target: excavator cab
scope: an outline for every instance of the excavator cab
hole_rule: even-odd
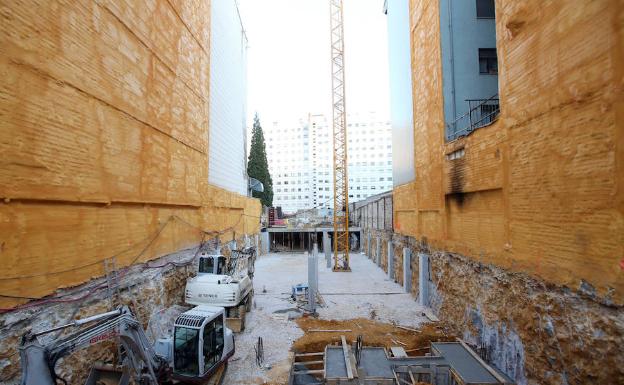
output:
[[[198,274],[217,274],[222,275],[227,274],[226,270],[227,268],[227,262],[226,258],[222,255],[212,255],[202,254],[199,258],[199,265]]]
[[[234,354],[234,342],[232,332],[225,325],[225,317],[223,308],[205,305],[201,305],[179,315],[174,324],[173,347],[173,378],[179,380],[198,379],[209,378],[226,363],[228,358]]]

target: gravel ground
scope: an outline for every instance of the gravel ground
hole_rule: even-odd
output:
[[[235,334],[236,354],[230,361],[224,385],[247,384],[282,383],[289,370],[289,356],[292,343],[304,334],[294,321],[284,320],[284,314],[295,313],[296,305],[290,301],[290,292],[293,285],[307,282],[307,257],[301,253],[273,253],[257,258],[254,281],[254,309],[247,315],[245,332]],[[319,255],[319,290],[327,306],[318,308],[319,318],[342,320],[357,318],[367,318],[385,322],[396,322],[402,325],[416,327],[428,320],[421,315],[422,309],[409,294],[402,293],[402,287],[388,279],[386,274],[364,255],[358,253],[351,255],[351,273],[335,273],[327,268],[323,255]],[[271,369],[256,366],[254,346],[259,336],[263,338],[264,352],[264,361]]]

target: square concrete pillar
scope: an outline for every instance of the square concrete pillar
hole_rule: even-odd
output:
[[[388,278],[393,281],[394,281],[394,252],[393,245],[391,240],[390,239],[387,243],[387,247],[388,251],[387,253],[388,271]]]
[[[404,291],[408,294],[411,290],[411,250],[408,248],[403,248],[403,283]]]
[[[376,243],[376,264],[379,266],[381,266],[381,239],[378,237],[377,236]]]
[[[329,269],[332,266],[331,261],[331,253],[332,247],[328,231],[324,231],[323,234],[323,245],[324,253],[326,261],[326,265]]]
[[[424,307],[429,307],[429,259],[429,255],[424,253],[418,253],[419,263],[419,303]]]
[[[318,268],[317,257],[317,253],[315,249],[312,253],[307,256],[308,260],[308,309],[311,313],[315,313],[316,309],[316,299]]]
[[[367,257],[372,258],[372,253],[371,238],[371,234],[369,231],[367,234],[367,251],[366,253]]]
[[[264,254],[268,254],[270,251],[270,236],[269,232],[261,232],[260,235],[261,239],[260,240],[261,245],[261,249],[260,253],[264,255]]]

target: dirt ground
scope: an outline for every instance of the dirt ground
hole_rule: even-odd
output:
[[[414,330],[408,330],[389,323],[385,323],[361,318],[341,321],[316,319],[308,317],[298,319],[296,324],[306,333],[302,337],[295,341],[292,348],[294,352],[301,353],[322,352],[327,344],[340,344],[342,335],[344,335],[348,343],[353,343],[361,334],[364,346],[387,347],[398,346],[403,347],[411,356],[423,355],[429,351],[430,342],[441,341],[454,341],[455,337],[451,335],[441,323],[426,323]],[[319,332],[310,330],[352,330],[349,332]]]
[[[291,286],[307,282],[307,257],[301,253],[272,253],[258,257],[254,279],[254,298],[252,311],[247,314],[245,331],[235,334],[236,352],[230,363],[223,385],[253,385],[266,384],[275,385],[287,383],[294,352],[311,351],[322,351],[326,344],[337,342],[341,334],[345,335],[349,342],[354,342],[358,335],[363,335],[365,345],[401,346],[409,348],[426,348],[431,340],[443,340],[448,337],[443,328],[430,324],[413,296],[404,292],[402,287],[393,281],[367,257],[358,253],[351,255],[351,273],[334,273],[327,267],[322,256],[319,260],[319,289],[325,306],[317,308],[318,318],[299,318],[297,306],[290,298]],[[259,337],[263,337],[264,359],[262,366],[256,364],[254,347]],[[309,332],[309,329],[352,329],[350,333],[329,333]],[[395,327],[393,323],[421,331],[416,332]],[[425,354],[429,350],[423,349],[408,354]]]

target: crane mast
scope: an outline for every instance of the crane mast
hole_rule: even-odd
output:
[[[334,206],[333,225],[334,229],[333,242],[334,262],[332,271],[350,271],[349,258],[349,231],[348,178],[347,145],[347,136],[345,90],[344,41],[343,12],[343,0],[330,0],[330,21],[332,76],[333,131],[333,157],[334,179]]]

